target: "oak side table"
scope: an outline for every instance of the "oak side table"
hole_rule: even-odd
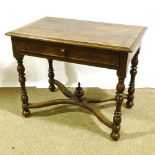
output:
[[[104,124],[112,129],[111,137],[115,140],[118,140],[120,136],[121,112],[121,107],[123,99],[127,99],[126,106],[127,108],[131,108],[133,104],[135,88],[134,89],[135,81],[135,77],[137,72],[138,56],[140,49],[141,40],[146,29],[146,27],[104,23],[98,22],[84,21],[49,17],[45,17],[41,19],[6,34],[7,35],[11,36],[13,50],[13,54],[17,61],[18,65],[17,70],[19,74],[19,81],[21,86],[22,114],[27,118],[30,114],[29,108],[38,108],[60,104],[71,104],[83,107],[90,111]],[[57,60],[74,63],[107,68],[116,70],[118,78],[118,82],[116,88],[116,97],[102,100],[100,99],[93,99],[85,98],[83,89],[78,82],[78,86],[73,93],[66,88],[62,83],[54,79],[53,60]],[[64,99],[52,100],[33,104],[29,103],[25,83],[26,80],[25,75],[25,69],[23,63],[23,58],[25,55],[46,58],[49,64],[49,87],[50,91],[54,91],[56,85],[62,93],[70,99]],[[114,114],[113,121],[111,121],[100,112],[96,106],[91,103],[105,102],[110,100],[116,100],[116,108]],[[131,71],[130,69],[131,78],[128,90],[128,94],[124,94],[125,87],[124,82],[127,72],[128,65],[131,61]]]

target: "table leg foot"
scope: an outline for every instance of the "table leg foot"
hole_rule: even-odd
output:
[[[121,121],[121,113],[119,112],[118,114],[115,110],[114,118],[113,119],[113,123],[111,136],[113,140],[118,140],[120,137],[120,132],[119,134],[120,130],[121,126],[120,127]]]
[[[26,118],[30,116],[31,112],[30,114],[30,110],[26,111],[22,111],[22,115]]]
[[[111,135],[110,135],[113,140],[117,141],[120,137],[120,133],[118,133],[112,132]]]
[[[131,108],[133,107],[134,103],[132,102],[127,101],[126,104],[126,108],[130,109]]]
[[[53,92],[57,89],[56,88],[54,85],[50,85],[49,88],[50,91]]]

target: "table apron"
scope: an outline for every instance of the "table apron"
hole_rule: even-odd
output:
[[[14,54],[15,58],[16,57],[19,55],[27,55],[39,57],[43,57],[49,59],[53,59],[68,62],[93,66],[102,67],[112,69],[118,69],[119,65],[119,60],[120,54],[119,52],[115,52],[103,49],[92,48],[88,47],[75,46],[50,42],[41,41],[37,40],[21,38],[12,38],[12,42]]]

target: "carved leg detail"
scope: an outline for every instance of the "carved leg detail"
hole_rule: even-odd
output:
[[[55,89],[55,86],[53,82],[54,76],[55,76],[53,66],[53,60],[48,60],[49,66],[48,74],[49,80],[49,85],[50,83],[49,88],[49,89],[52,93]]]
[[[124,80],[126,78],[120,78],[119,76],[119,80],[116,88],[117,92],[116,93],[116,99],[115,97],[116,101],[116,108],[113,119],[113,124],[111,136],[113,139],[114,140],[118,140],[120,136],[119,130],[120,132],[121,117],[121,107],[123,100],[124,96],[123,98],[123,93],[125,89]]]
[[[26,93],[25,82],[26,80],[24,70],[25,72],[25,69],[23,65],[23,57],[21,58],[15,58],[17,59],[18,67],[17,65],[17,70],[19,74],[19,80],[21,87],[21,94],[22,108],[23,109],[22,113],[24,117],[28,117],[30,114],[30,112],[28,106],[29,106],[27,92]]]
[[[133,58],[131,62],[132,65],[131,66],[130,75],[131,73],[131,79],[129,85],[127,99],[126,106],[127,108],[131,108],[132,107],[134,103],[133,104],[134,98],[135,87],[134,89],[135,85],[135,77],[137,73],[138,58],[139,51],[139,49]]]

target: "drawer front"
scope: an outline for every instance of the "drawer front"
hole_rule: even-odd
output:
[[[78,63],[78,62],[81,64],[87,64],[88,62],[88,65],[92,63],[97,65],[101,64],[105,65],[116,66],[116,68],[119,64],[119,52],[114,52],[106,50],[99,49],[86,47],[74,46],[62,44],[47,42],[43,42],[38,40],[33,40],[14,38],[16,39],[12,39],[13,43],[13,47],[14,46],[16,50],[15,52],[20,52],[25,54],[26,55],[30,55],[42,57],[53,57],[53,59],[61,60],[66,61]]]
[[[42,55],[43,57],[46,56],[63,57],[65,57],[65,52],[64,47],[63,45],[59,45],[54,43],[55,44],[51,43],[53,44],[47,42],[43,42],[38,40],[27,39],[19,38],[12,38],[13,49],[15,49],[14,52],[14,54],[24,53],[26,55],[30,55],[32,54],[37,56],[37,55],[41,57]]]
[[[83,61],[90,62],[98,64],[102,64],[114,66],[118,66],[119,64],[119,53],[112,53],[114,52],[98,49],[87,48],[77,47],[79,48],[73,47],[71,47],[67,50],[66,51],[67,54],[66,54],[68,58],[78,60],[76,61],[80,60]]]

